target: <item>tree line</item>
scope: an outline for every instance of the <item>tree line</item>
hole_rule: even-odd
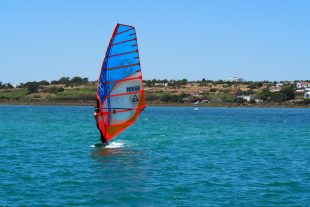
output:
[[[0,81],[0,89],[11,89],[15,87],[10,83],[4,83]]]
[[[62,77],[57,80],[53,80],[50,82],[45,80],[39,81],[35,81],[24,83],[26,84],[22,83],[17,87],[23,87],[30,83],[34,83],[38,85],[46,86],[52,84],[64,84],[68,86],[72,85],[72,84],[76,85],[89,83],[89,82],[88,78],[84,78],[77,76],[74,77],[70,79],[70,77]]]
[[[62,87],[52,86],[49,85],[53,85],[62,84],[66,86],[72,86],[86,84],[91,82],[87,79],[89,78],[84,78],[77,76],[76,76],[72,78],[68,77],[62,77],[57,80],[53,80],[50,82],[45,80],[39,81],[33,81],[19,84],[17,87],[20,88],[26,88],[27,90],[27,94],[37,93],[40,89],[43,92],[55,93],[64,91],[64,88]],[[46,88],[46,86],[50,86],[51,87]]]

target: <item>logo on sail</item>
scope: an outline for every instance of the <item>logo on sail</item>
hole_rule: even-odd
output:
[[[139,100],[137,95],[132,95],[134,96],[130,96],[132,97],[130,98],[132,103],[135,103],[139,101],[137,100]]]
[[[126,91],[129,92],[133,92],[140,91],[140,86],[138,85],[136,86],[131,86],[126,88]]]

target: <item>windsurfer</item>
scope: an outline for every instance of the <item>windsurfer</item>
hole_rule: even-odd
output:
[[[96,122],[96,125],[100,133],[100,139],[103,144],[107,145],[106,139],[103,134],[99,127],[98,119],[100,110],[99,107],[99,102],[97,99],[97,107],[96,105],[95,110],[93,114]]]
[[[142,76],[135,28],[129,25],[117,24],[109,43],[100,72],[98,79],[97,92],[96,96],[97,102],[94,115],[101,135],[101,141],[104,143],[97,146],[102,146],[125,130],[127,128],[132,125],[141,114],[140,110],[146,106],[144,95]]]

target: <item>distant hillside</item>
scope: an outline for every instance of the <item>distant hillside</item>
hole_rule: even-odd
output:
[[[144,80],[144,86],[147,102],[151,104],[191,104],[198,101],[204,101],[203,105],[215,105],[219,104],[238,105],[293,105],[299,105],[304,106],[310,104],[309,100],[303,98],[304,93],[296,91],[296,82],[284,82],[280,83],[264,81],[262,82],[244,82],[214,81],[204,79],[200,81],[174,80]],[[86,78],[76,77],[71,78],[67,77],[63,77],[58,80],[49,82],[44,80],[37,82],[34,81],[21,84],[15,88],[10,84],[0,82],[0,102],[5,103],[21,103],[25,102],[42,103],[61,103],[80,104],[84,103],[89,104],[94,104],[96,95],[97,83]]]

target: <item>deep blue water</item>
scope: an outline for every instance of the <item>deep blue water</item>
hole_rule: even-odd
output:
[[[199,112],[190,107],[148,107],[135,125],[131,127],[111,142],[111,147],[103,149],[89,147],[100,140],[92,115],[93,107],[51,106],[0,106],[0,206],[207,206],[310,206],[310,109],[230,108],[200,108]]]

